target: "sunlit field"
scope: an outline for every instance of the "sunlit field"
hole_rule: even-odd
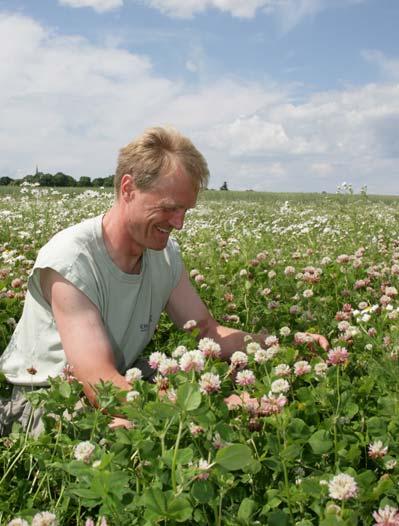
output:
[[[129,372],[132,389],[127,398],[106,384],[98,386],[100,407],[74,411],[81,396],[80,384],[70,377],[51,379],[51,388],[31,393],[33,402],[46,407],[46,432],[35,439],[15,426],[11,435],[0,440],[0,524],[23,525],[55,524],[66,525],[145,525],[162,524],[308,526],[399,524],[399,382],[399,300],[399,198],[350,195],[304,194],[274,194],[207,191],[202,194],[196,209],[188,213],[184,230],[175,233],[193,283],[216,319],[231,327],[266,333],[263,348],[248,339],[246,353],[236,353],[229,364],[218,360],[218,347],[211,341],[197,340],[195,327],[181,333],[163,316],[147,353],[158,374],[156,384],[143,382],[135,370]],[[0,353],[4,350],[21,313],[28,277],[38,250],[53,234],[69,225],[104,212],[113,202],[111,190],[54,190],[26,186],[22,188],[0,188]],[[329,353],[309,344],[305,332],[325,334],[331,345]],[[124,413],[132,424],[131,429],[109,429],[112,412]]]

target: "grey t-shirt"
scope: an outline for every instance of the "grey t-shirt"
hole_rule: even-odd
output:
[[[65,366],[66,359],[52,313],[51,308],[43,297],[40,285],[40,269],[53,268],[86,295],[98,308],[113,349],[117,368],[122,374],[130,367],[152,338],[158,320],[181,276],[183,265],[177,243],[171,238],[163,251],[144,250],[140,274],[125,274],[114,264],[107,251],[102,238],[102,215],[68,228],[58,233],[40,250],[29,280],[23,313],[9,344],[0,360],[0,367],[9,382],[21,385],[47,385],[47,378],[59,375]],[[38,372],[34,375],[30,374],[27,370],[33,366]]]

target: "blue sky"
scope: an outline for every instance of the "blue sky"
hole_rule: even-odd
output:
[[[399,19],[398,0],[9,0],[0,0],[0,176],[20,177],[38,168],[50,172],[61,170],[77,178],[81,176],[100,177],[114,172],[118,149],[150,125],[172,125],[191,137],[209,161],[212,188],[217,188],[226,180],[231,189],[274,191],[334,191],[343,180],[352,184],[356,193],[366,184],[369,193],[399,194]]]

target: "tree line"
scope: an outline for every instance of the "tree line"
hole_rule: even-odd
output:
[[[27,175],[20,179],[13,179],[7,176],[0,177],[0,186],[19,186],[24,182],[33,183],[37,183],[41,186],[48,187],[113,187],[113,182],[114,176],[112,175],[103,178],[99,177],[92,180],[87,176],[83,176],[78,180],[69,175],[59,172],[55,174],[37,172],[33,175]]]

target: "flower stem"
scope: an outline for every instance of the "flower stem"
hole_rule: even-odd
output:
[[[285,491],[292,525],[295,523],[292,509],[290,488],[289,485],[288,472],[285,460],[282,454],[280,457],[283,469]],[[285,437],[285,431],[281,419],[277,417],[278,426],[277,431],[277,435],[279,447],[281,453],[284,446],[284,449],[286,444]],[[281,434],[284,438],[282,440]]]
[[[336,369],[336,383],[337,399],[337,403],[336,412],[333,421],[334,445],[334,460],[336,467],[338,464],[338,445],[337,428],[337,424],[339,416],[341,400],[340,385],[340,367],[341,366],[337,365]]]
[[[180,418],[178,431],[175,444],[171,470],[172,486],[174,492],[175,494],[177,489],[176,480],[176,467],[178,450],[183,428],[183,420],[181,416]]]

